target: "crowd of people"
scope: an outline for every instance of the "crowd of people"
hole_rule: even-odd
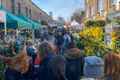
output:
[[[83,78],[92,78],[100,80],[115,80],[120,80],[120,78],[118,79],[119,75],[120,75],[119,68],[118,60],[120,59],[119,55],[115,54],[110,54],[110,53],[105,56],[105,60],[99,57],[95,56],[85,56],[79,48],[77,48],[73,37],[72,34],[67,31],[61,29],[56,31],[58,32],[57,33],[53,35],[54,34],[47,35],[41,36],[44,38],[40,41],[42,42],[33,43],[32,41],[21,41],[19,38],[11,42],[3,41],[2,47],[0,47],[0,60],[7,65],[5,69],[4,75],[4,79],[7,80],[79,80]]]

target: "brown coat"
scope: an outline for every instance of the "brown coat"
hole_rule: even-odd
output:
[[[111,53],[106,55],[105,56],[105,75],[107,76],[111,76],[112,78],[112,80],[120,80],[120,54],[117,54],[113,53],[115,54]]]

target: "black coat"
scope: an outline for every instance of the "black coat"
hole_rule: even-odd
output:
[[[81,63],[81,59],[75,59],[73,60],[67,59],[66,64],[66,76],[68,79],[69,80],[80,80],[80,78],[83,74],[83,63]]]
[[[61,74],[59,73],[61,73],[59,69],[58,68],[54,68],[54,65],[52,65],[52,61],[53,62],[55,57],[51,57],[44,59],[40,66],[39,79],[40,80],[65,80],[65,77]],[[53,69],[54,69],[54,70],[53,71]]]
[[[65,73],[68,80],[80,80],[80,77],[83,76],[83,70],[84,62],[84,58],[81,54],[81,56],[78,54],[73,55],[75,54],[70,54],[69,53],[67,54],[66,52],[66,64]],[[73,52],[74,53],[75,53],[75,51]],[[70,52],[72,53],[72,51]]]

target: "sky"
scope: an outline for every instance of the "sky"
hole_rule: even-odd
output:
[[[75,10],[80,8],[81,9],[85,8],[84,7],[84,0],[32,0],[36,5],[49,14],[49,12],[53,12],[53,17],[55,18],[61,16],[59,17],[64,17],[65,19],[69,19],[72,14]]]

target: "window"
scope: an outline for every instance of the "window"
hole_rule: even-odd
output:
[[[0,5],[1,8],[3,5],[3,1],[1,0]]]
[[[18,13],[20,16],[21,12],[21,5],[22,4],[18,3]]]
[[[41,11],[40,13],[40,17],[42,15]]]
[[[29,12],[30,18],[32,17],[32,13],[30,8]]]
[[[27,7],[25,8],[26,16],[28,16],[28,8]]]
[[[15,13],[15,0],[11,0],[11,3],[12,7],[11,5],[12,11],[12,13]]]

